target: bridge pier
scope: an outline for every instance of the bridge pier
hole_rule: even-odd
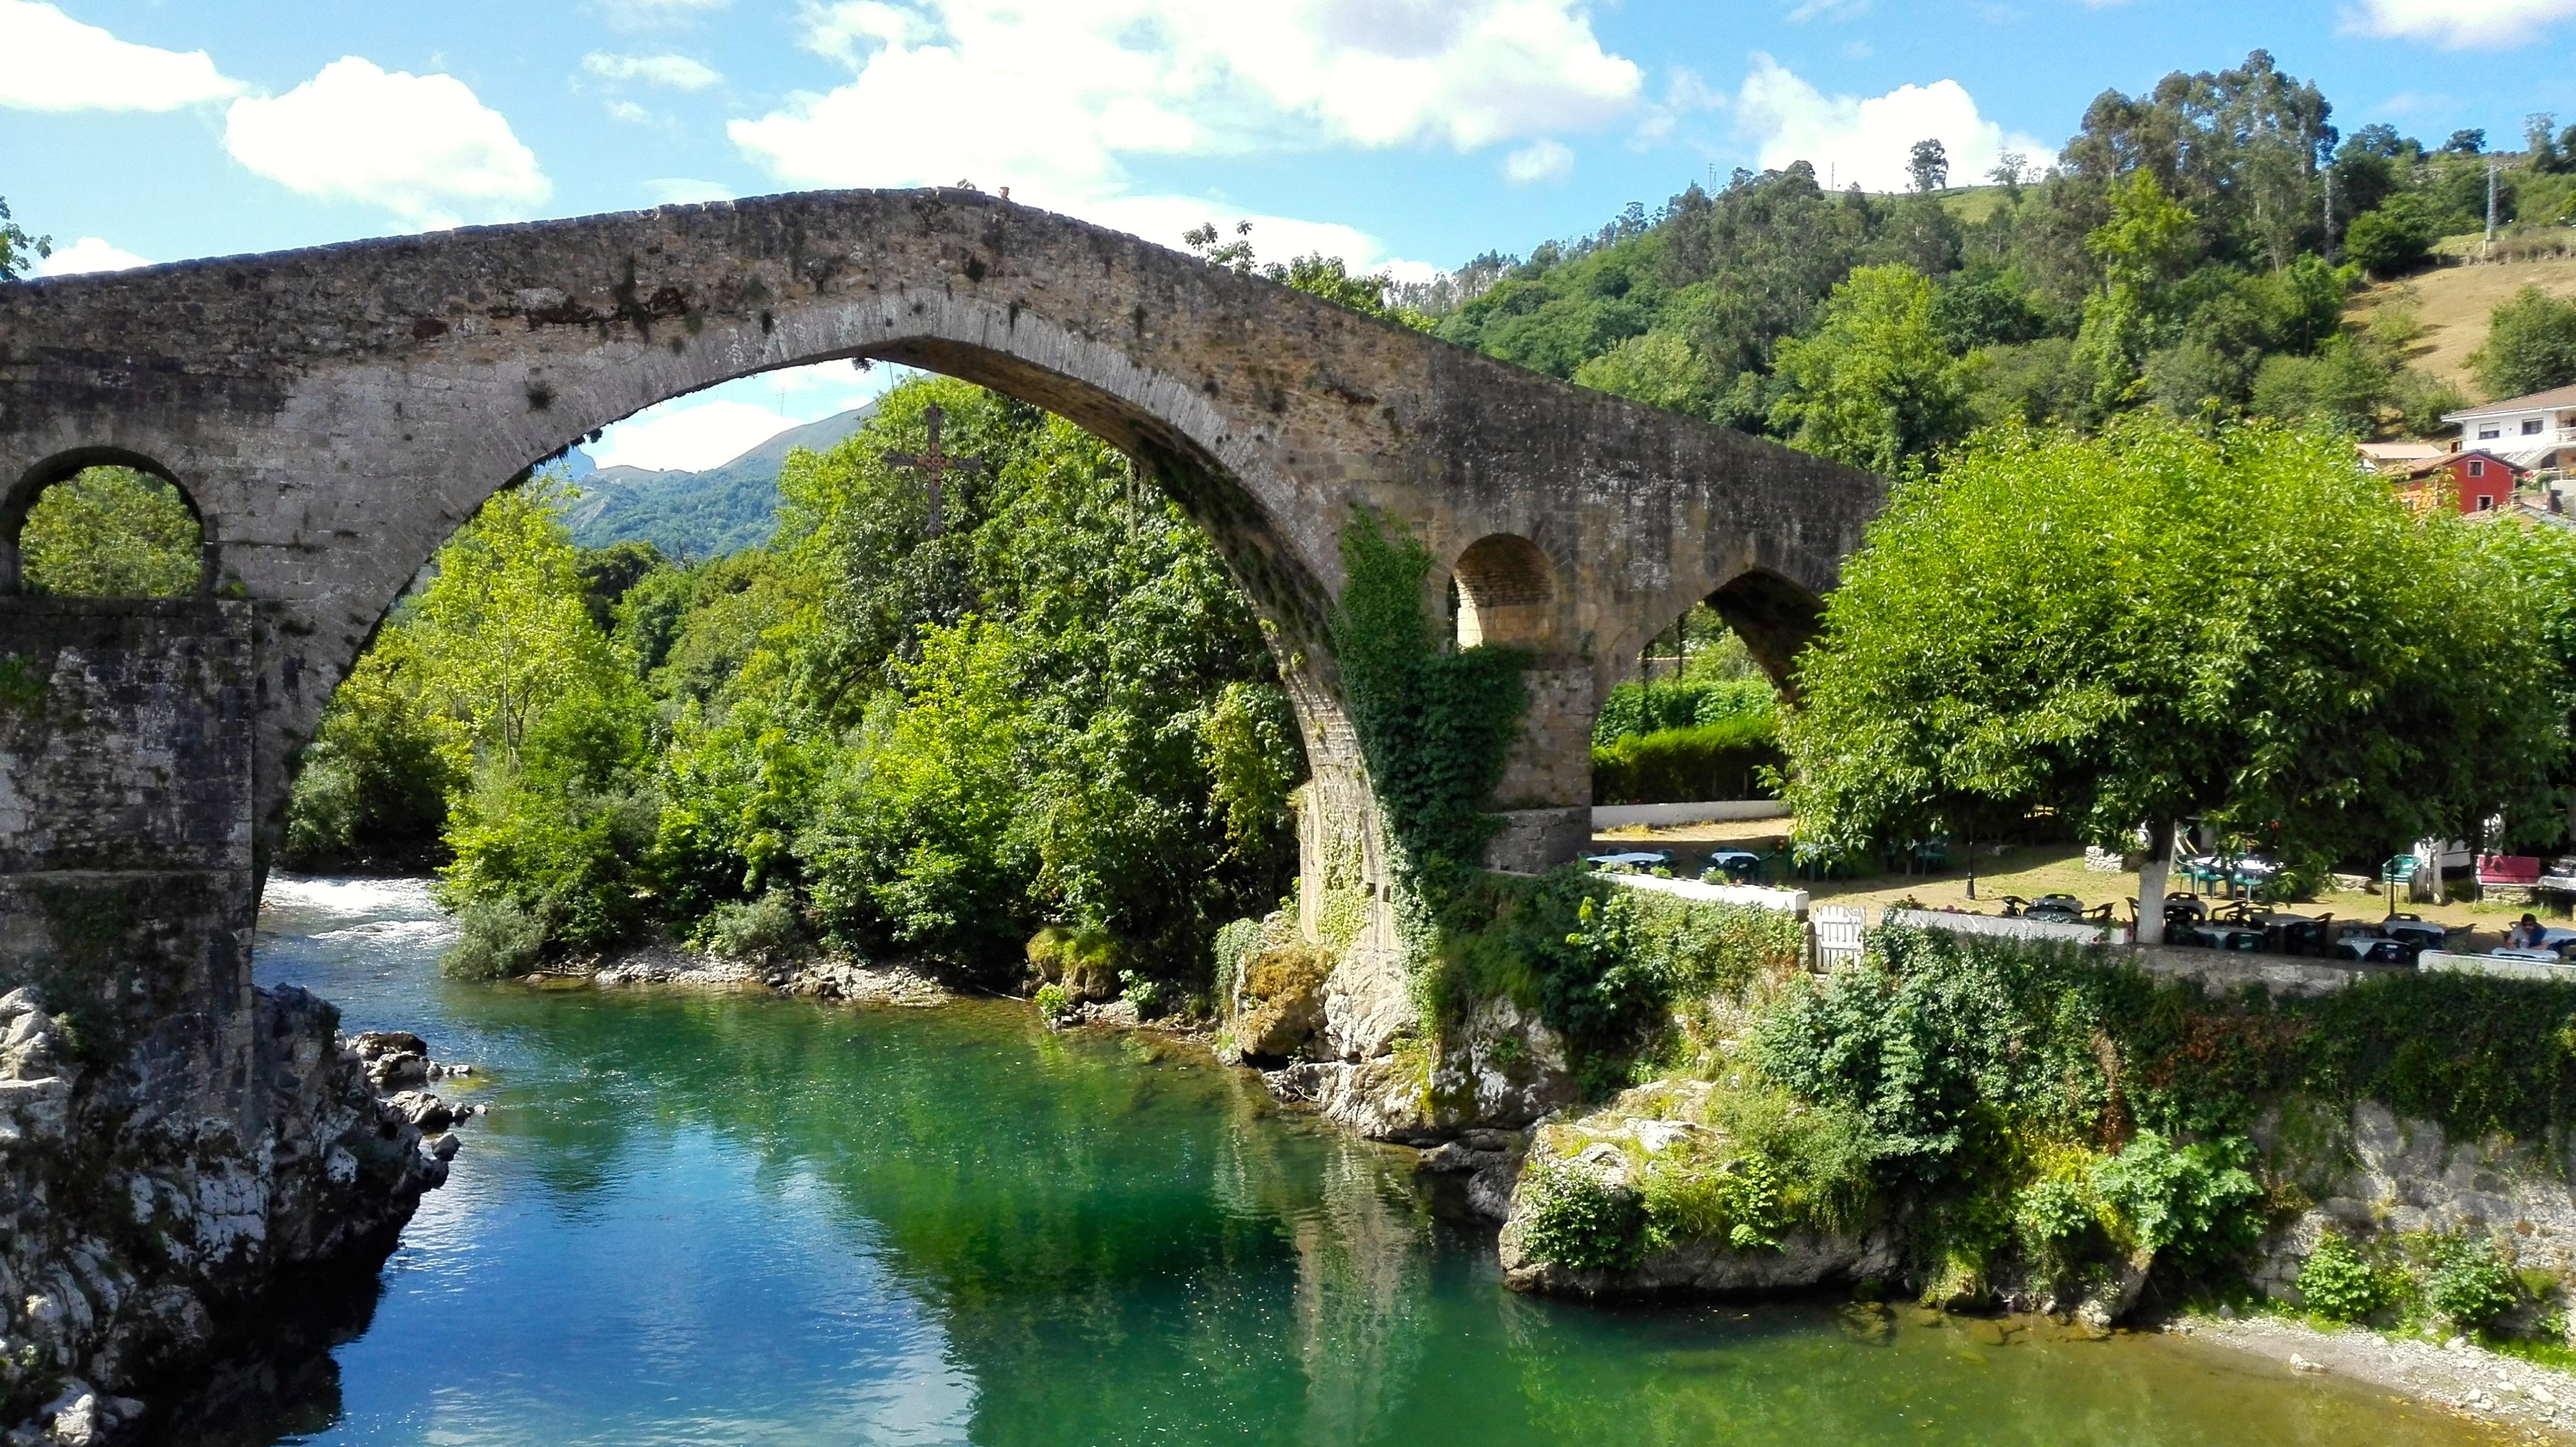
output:
[[[263,1129],[252,1039],[251,939],[257,899],[252,839],[254,746],[259,712],[252,605],[211,599],[113,600],[0,597],[0,990],[36,985],[53,1015],[74,1021],[89,1057],[135,1061],[125,1082],[137,1108],[224,1118],[247,1139]]]

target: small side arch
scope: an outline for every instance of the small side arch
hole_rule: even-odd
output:
[[[1490,534],[1473,542],[1459,555],[1450,572],[1457,588],[1456,643],[1461,648],[1483,644],[1534,645],[1548,642],[1552,634],[1557,593],[1553,566],[1546,553],[1528,538],[1512,534]]]
[[[95,446],[74,449],[50,456],[25,471],[0,498],[0,596],[15,596],[25,592],[22,570],[21,537],[31,513],[47,490],[93,467],[121,467],[149,475],[167,483],[185,507],[197,530],[197,578],[193,593],[197,596],[210,596],[216,583],[217,547],[214,532],[190,488],[168,468],[151,457],[115,446]]]

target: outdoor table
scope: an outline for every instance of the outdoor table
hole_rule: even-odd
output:
[[[2261,927],[2265,931],[2267,945],[2282,953],[2305,953],[2324,947],[2327,921],[2332,916],[2316,917],[2283,911],[2272,911],[2248,917],[2247,923]]]

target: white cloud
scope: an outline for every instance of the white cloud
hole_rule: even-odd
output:
[[[702,90],[721,83],[722,76],[712,68],[692,58],[675,54],[663,54],[639,56],[593,51],[584,57],[583,67],[589,74],[605,80],[620,82],[634,81],[686,91]]]
[[[703,470],[720,465],[790,426],[796,421],[772,409],[749,402],[718,399],[666,404],[604,429],[600,439],[584,448],[599,466],[633,466],[661,470]]]
[[[221,74],[205,51],[177,52],[121,41],[107,30],[73,20],[54,5],[26,0],[0,0],[0,106],[47,111],[110,110],[166,111],[242,94],[246,86]]]
[[[1954,80],[1943,79],[1926,86],[1908,84],[1878,97],[1827,96],[1765,55],[1755,54],[1754,67],[1735,99],[1736,125],[1758,143],[1758,163],[1767,170],[1805,159],[1823,182],[1883,192],[1907,189],[1911,183],[1907,167],[1911,145],[1929,137],[1943,141],[1955,185],[1978,182],[2007,149],[2024,153],[2030,164],[2046,167],[2053,149],[2029,136],[2005,133],[2000,125],[1983,117],[1971,95]]]
[[[1056,206],[1124,191],[1121,156],[1152,153],[1232,154],[1281,145],[1443,145],[1462,150],[1597,127],[1634,109],[1642,77],[1634,63],[1603,51],[1580,0],[1293,0],[1267,5],[1212,4],[1202,0],[1057,0],[1035,7],[1004,0],[845,0],[809,7],[804,44],[853,68],[854,80],[825,94],[798,94],[783,109],[729,125],[734,143],[784,181],[832,185],[940,184],[966,177]],[[905,132],[899,145],[882,144],[888,116],[936,114],[942,123]]]
[[[2353,28],[2372,35],[2430,40],[2452,48],[2527,42],[2538,38],[2541,28],[2576,15],[2576,0],[2362,0],[2360,14],[2349,17]]]
[[[583,449],[599,466],[631,466],[657,470],[704,470],[722,464],[788,428],[845,412],[884,392],[910,370],[881,363],[861,372],[842,361],[780,370],[730,381],[644,410],[611,425]]]
[[[122,270],[152,264],[148,259],[115,246],[99,237],[88,236],[55,250],[35,266],[33,274],[47,277]]]
[[[1570,173],[1576,159],[1573,151],[1562,143],[1548,138],[1543,138],[1506,156],[1503,168],[1505,178],[1516,185],[1559,179]]]
[[[348,56],[324,66],[311,80],[278,97],[235,100],[226,117],[226,149],[247,168],[308,196],[381,205],[417,227],[454,225],[463,213],[495,219],[521,215],[551,194],[551,184],[503,116],[483,105],[465,84],[451,76],[387,72],[364,58]]]
[[[651,122],[652,114],[647,108],[630,100],[619,99],[609,101],[605,107],[606,113],[611,119],[630,124],[643,124]]]
[[[976,185],[1172,244],[1191,225],[1238,214],[1202,199],[1134,194],[1125,159],[1150,154],[1230,155],[1292,147],[1432,145],[1465,150],[1522,142],[1534,163],[1555,164],[1556,134],[1599,128],[1636,110],[1642,78],[1636,64],[1605,51],[1591,29],[1587,0],[1289,0],[1257,5],[1181,0],[805,0],[803,45],[851,69],[852,80],[825,93],[798,93],[767,115],[730,121],[728,136],[755,163],[787,184],[833,186]],[[1266,258],[1323,250],[1361,266],[1424,269],[1386,256],[1379,241],[1349,228],[1256,216],[1256,240]],[[892,127],[893,117],[938,116],[937,125]]]
[[[731,188],[719,182],[685,177],[670,177],[649,179],[645,184],[656,205],[690,204],[733,199],[735,193]]]

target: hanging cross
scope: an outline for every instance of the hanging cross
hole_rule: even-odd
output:
[[[926,535],[937,538],[943,530],[943,482],[951,471],[981,472],[987,464],[983,458],[952,456],[944,451],[942,445],[943,410],[934,403],[925,409],[926,447],[921,454],[886,452],[882,458],[888,465],[922,474],[929,507],[929,518]]]

